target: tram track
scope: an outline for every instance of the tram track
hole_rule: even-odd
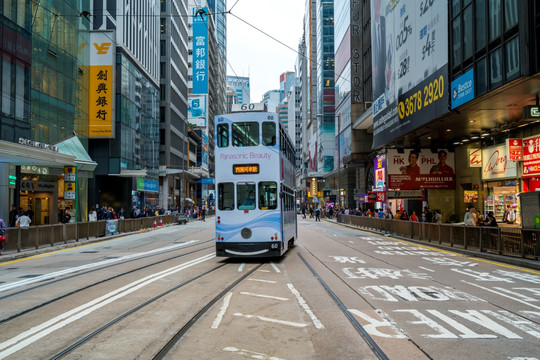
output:
[[[64,294],[48,300],[30,308],[24,310],[5,318],[0,319],[0,325],[10,322],[30,313],[64,299],[108,282],[139,271],[171,261],[179,259],[205,250],[214,249],[214,246],[212,245],[166,258],[152,263],[140,266],[106,278]],[[160,255],[159,252],[151,255],[136,258],[100,267],[49,281],[45,281],[35,286],[25,289],[0,297],[0,300],[11,298],[18,295],[24,294],[37,289],[59,283],[68,280],[76,279],[89,274],[124,265],[131,262],[138,261]],[[199,243],[180,248],[177,250],[184,250],[210,242],[213,242],[213,238]]]
[[[50,358],[51,360],[60,359],[71,353],[82,345],[90,341],[99,334],[126,318],[149,305],[195,281],[200,279],[228,265],[233,265],[234,263],[229,262],[220,264],[193,277],[173,287],[130,309],[74,343],[68,346]],[[235,280],[218,294],[208,301],[186,321],[183,324],[155,353],[152,359],[162,359],[174,346],[204,314],[226,294],[242,282],[254,272],[260,268],[264,263],[260,263]]]

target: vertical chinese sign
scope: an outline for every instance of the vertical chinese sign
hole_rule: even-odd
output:
[[[208,94],[208,14],[208,8],[204,7],[199,9],[194,8],[193,21],[193,72],[192,76],[193,88],[192,94]]]
[[[77,206],[78,202],[78,185],[77,166],[65,166],[64,169],[64,200],[67,208],[68,204],[71,209],[70,212],[75,222],[79,221],[78,216],[78,210]]]
[[[114,138],[114,67],[115,51],[114,32],[105,32],[98,31],[90,33],[90,55],[89,96],[89,138]]]

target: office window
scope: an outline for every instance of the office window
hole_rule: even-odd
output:
[[[489,40],[490,42],[496,39],[501,36],[501,7],[500,0],[489,0]]]
[[[501,48],[496,49],[498,50],[493,51],[490,55],[490,88],[492,89],[501,85],[502,83],[502,61]]]
[[[518,0],[505,0],[505,18],[504,16],[505,24],[505,31],[506,31],[518,24]]]
[[[486,38],[487,40],[486,31],[486,5],[485,0],[476,0],[475,5],[476,6],[475,11],[475,27],[476,51],[486,46]]]
[[[464,9],[463,16],[463,52],[464,50],[463,58],[466,59],[470,58],[473,54],[473,46],[474,42],[473,37],[473,7],[474,6],[470,5]]]
[[[517,35],[516,37],[508,42],[505,46],[506,68],[506,75],[507,81],[512,78],[519,76],[519,43]]]
[[[487,92],[488,85],[487,78],[487,62],[486,58],[482,58],[484,59],[479,60],[476,65],[476,96],[482,95],[483,94]]]
[[[452,23],[452,54],[453,66],[459,65],[462,61],[461,54],[461,18],[459,17],[454,19]]]
[[[461,9],[460,4],[461,1],[459,0],[452,0],[452,17],[454,17],[459,14],[459,13]]]

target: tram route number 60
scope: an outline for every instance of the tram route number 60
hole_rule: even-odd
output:
[[[271,243],[271,248],[274,249],[278,249],[279,245],[278,243],[273,243],[272,245]]]

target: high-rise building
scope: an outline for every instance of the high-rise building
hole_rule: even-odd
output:
[[[281,93],[280,90],[272,90],[265,92],[263,95],[263,101],[262,101],[266,106],[268,111],[277,113],[280,102]]]
[[[111,100],[113,114],[108,114],[107,121],[103,121],[103,126],[99,124],[94,113],[90,110],[91,131],[95,134],[90,136],[90,154],[98,163],[95,174],[95,180],[89,182],[91,204],[112,206],[116,209],[123,208],[127,211],[137,206],[153,208],[158,206],[159,175],[160,73],[160,2],[156,0],[112,0],[93,0],[92,18],[93,32],[100,42],[97,55],[113,54],[111,68],[114,73],[111,84],[115,95]],[[98,89],[91,88],[95,79],[91,79],[90,94]],[[100,86],[101,82],[97,80],[96,87]],[[91,101],[90,107],[95,106]]]
[[[251,103],[250,90],[250,77],[243,77],[227,75],[227,86],[232,90],[236,92],[239,105],[240,104]]]
[[[187,0],[174,0],[172,1],[162,1],[160,7],[161,12],[160,35],[160,117],[159,134],[160,142],[159,153],[160,175],[159,197],[160,206],[167,208],[183,207],[184,201],[187,196],[186,185],[187,180],[197,178],[189,170],[189,146],[187,113],[188,101],[188,9]]]

